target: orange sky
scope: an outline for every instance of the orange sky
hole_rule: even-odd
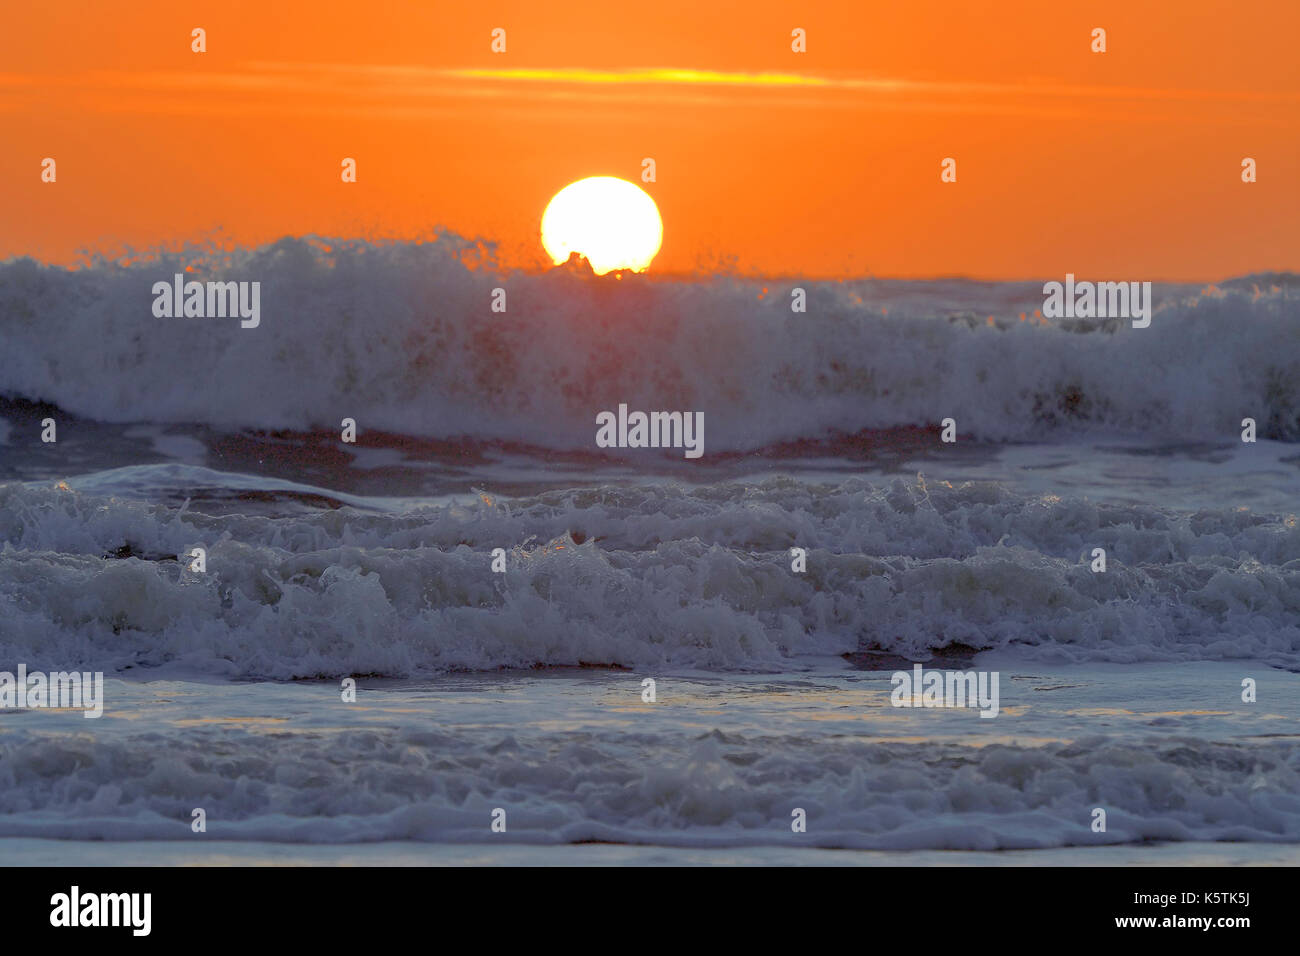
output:
[[[688,2],[367,3],[139,1],[9,5],[0,21],[0,253],[69,262],[82,250],[111,252],[215,235],[257,243],[292,234],[421,236],[438,226],[499,241],[509,265],[545,264],[536,233],[552,193],[583,175],[614,175],[638,181],[643,156],[657,160],[658,182],[646,185],[664,217],[665,236],[655,271],[686,271],[731,262],[741,272],[794,275],[1057,277],[1208,280],[1266,269],[1300,269],[1300,4],[1293,0],[1050,2]],[[343,185],[338,166],[345,155],[358,159],[359,183]],[[1259,182],[1242,184],[1239,165],[1246,155],[1259,162]],[[958,183],[940,183],[940,159],[957,158]],[[1108,53],[1090,52],[1090,30],[1107,28]],[[190,29],[207,29],[208,53],[190,52]],[[808,31],[808,53],[790,52],[791,28]],[[58,161],[58,183],[40,182],[40,160]],[[507,29],[507,53],[490,52],[490,31]]]

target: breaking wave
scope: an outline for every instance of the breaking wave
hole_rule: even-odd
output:
[[[1246,660],[1292,668],[1300,657],[1300,534],[1294,515],[1270,516],[1234,509],[1176,513],[1154,507],[1028,496],[993,485],[851,480],[826,485],[774,478],[759,484],[613,486],[419,507],[390,515],[347,508],[291,516],[203,515],[175,506],[118,500],[36,485],[0,484],[0,660],[25,660],[32,669],[169,669],[232,678],[321,678],[360,673],[396,677],[538,665],[676,666],[728,671],[787,669],[799,660],[872,651],[921,661],[942,653],[1006,650],[1042,663]],[[207,550],[207,573],[193,573],[177,558],[199,545]],[[1107,574],[1091,573],[1088,560],[1094,546],[1108,550]],[[792,572],[790,547],[807,548],[807,572]],[[492,550],[504,549],[506,573],[491,573]]]
[[[1254,275],[1209,288],[1156,284],[1151,327],[1133,330],[1126,321],[1042,320],[1033,314],[1043,303],[1042,282],[761,280],[731,276],[593,276],[563,269],[546,273],[502,272],[472,242],[447,235],[427,243],[289,238],[261,248],[184,251],[69,269],[22,259],[0,264],[0,395],[53,405],[96,421],[200,423],[223,429],[332,430],[347,416],[365,430],[429,437],[469,437],[561,449],[593,449],[595,413],[627,402],[630,408],[703,411],[709,451],[758,449],[782,442],[906,426],[929,427],[952,415],[962,435],[1002,442],[1102,431],[1197,439],[1236,438],[1243,416],[1257,419],[1261,437],[1300,441],[1300,299],[1294,274]],[[152,285],[188,269],[187,278],[261,282],[261,324],[244,330],[236,318],[154,318]],[[791,312],[791,290],[798,285],[807,293],[807,312]],[[496,288],[506,289],[507,312],[491,311]]]

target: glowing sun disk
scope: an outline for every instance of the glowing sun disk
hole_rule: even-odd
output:
[[[662,224],[657,207],[649,195],[633,183],[613,177],[591,177],[571,183],[552,198],[542,217],[541,234],[544,248],[556,264],[564,263],[574,251],[588,259],[595,274],[604,274],[616,269],[645,270],[649,265],[662,244]]]

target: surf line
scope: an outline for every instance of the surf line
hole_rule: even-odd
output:
[[[704,412],[657,411],[648,413],[640,411],[628,412],[628,405],[620,403],[617,414],[607,409],[596,414],[597,433],[595,442],[599,448],[683,448],[685,458],[696,459],[702,456],[704,449]]]

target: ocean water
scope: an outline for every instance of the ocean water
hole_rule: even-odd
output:
[[[422,243],[294,239],[257,249],[197,249],[63,269],[21,260],[0,264],[0,670],[105,672],[105,716],[55,709],[0,709],[0,844],[9,860],[44,862],[846,862],[1296,862],[1300,839],[1300,298],[1293,274],[1252,275],[1206,287],[1156,284],[1153,323],[1041,319],[1042,282],[863,281],[501,273],[484,244],[446,237]],[[150,288],[175,274],[262,282],[260,327],[225,318],[155,319]],[[595,416],[618,407],[703,412],[705,450],[597,448]],[[891,706],[891,674],[925,667],[999,673],[999,711]],[[954,417],[959,441],[942,443],[938,423]],[[807,313],[790,312],[792,287],[806,290]],[[342,419],[356,419],[357,443],[340,441]],[[507,312],[490,311],[494,288],[507,289]],[[40,441],[45,418],[57,420],[57,443]],[[1256,420],[1258,441],[1240,440],[1245,417]],[[206,571],[189,569],[193,548],[206,550]],[[1094,548],[1106,549],[1106,572],[1090,569]],[[205,810],[207,832],[191,831],[193,809]]]

